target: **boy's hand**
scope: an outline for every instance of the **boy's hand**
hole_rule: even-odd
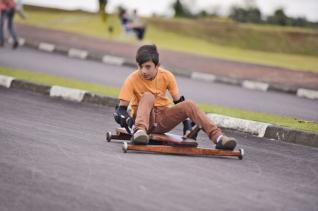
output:
[[[127,106],[116,106],[116,109],[114,114],[114,118],[117,123],[122,127],[127,127],[127,126],[131,128],[133,126],[134,122],[132,118],[130,116],[127,111]]]

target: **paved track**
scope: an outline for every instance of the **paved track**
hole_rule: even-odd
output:
[[[0,210],[139,210],[289,210],[317,210],[318,204],[318,150],[313,148],[261,139],[245,134],[227,131],[227,134],[237,137],[240,147],[245,148],[247,155],[243,161],[230,158],[175,156],[137,153],[122,153],[120,144],[104,142],[104,130],[116,127],[112,117],[113,108],[67,102],[31,93],[0,88]],[[200,134],[200,146],[211,146],[205,135]]]
[[[289,116],[318,122],[318,101],[301,98],[289,94],[270,92],[263,92],[244,89],[239,87],[213,83],[207,83],[200,81],[196,81],[182,77],[177,77],[180,89],[185,96],[199,102],[205,102],[230,107],[259,112]],[[15,51],[3,47],[0,51],[0,66],[32,70],[66,77],[95,83],[120,87],[127,76],[133,70],[131,68],[107,65],[98,62],[88,61],[83,61],[76,59],[72,59],[62,55],[50,54],[26,48],[22,48]]]

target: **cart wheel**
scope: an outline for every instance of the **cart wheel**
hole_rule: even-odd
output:
[[[111,136],[112,136],[111,132],[107,131],[109,132],[106,132],[106,138],[107,142],[110,142],[111,140]]]
[[[241,161],[243,159],[244,153],[244,149],[239,149],[240,153],[240,156],[238,157]]]
[[[126,153],[127,153],[128,147],[128,146],[127,142],[124,142],[122,148],[123,152]]]

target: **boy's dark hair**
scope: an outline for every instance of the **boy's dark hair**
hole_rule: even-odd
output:
[[[139,65],[140,66],[146,62],[151,61],[156,65],[158,65],[159,61],[159,53],[158,53],[156,45],[142,45],[138,50],[136,56],[136,61]]]

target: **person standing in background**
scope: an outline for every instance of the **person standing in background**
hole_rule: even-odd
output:
[[[124,10],[123,8],[119,10],[119,18],[122,26],[126,33],[127,32],[133,31],[135,34],[138,40],[141,41],[143,40],[146,28],[146,25],[141,22],[138,16],[137,10],[135,9],[132,16],[129,16],[129,15],[125,8]]]
[[[13,40],[13,43],[12,48],[15,49],[18,47],[18,42],[15,30],[14,29],[14,25],[13,21],[16,9],[15,10],[16,4],[14,0],[0,0],[0,9],[1,13],[0,28],[0,46],[4,46],[4,23],[7,18],[7,22],[8,30]]]

